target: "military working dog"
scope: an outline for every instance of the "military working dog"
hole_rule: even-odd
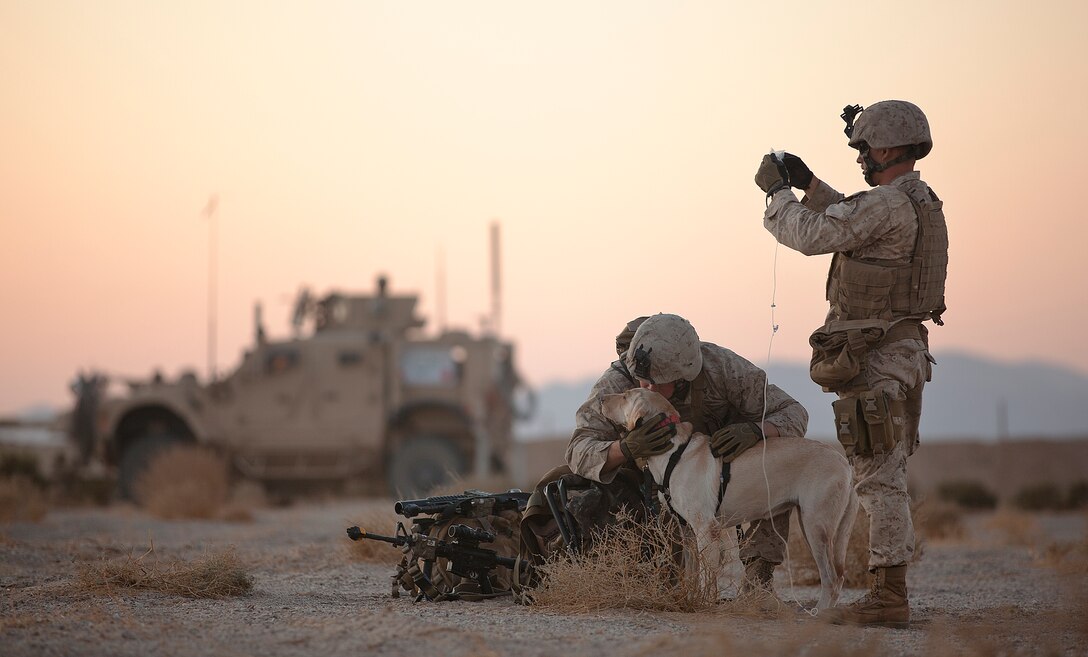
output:
[[[691,423],[681,422],[675,409],[663,396],[647,389],[635,388],[619,394],[604,395],[601,404],[602,413],[611,421],[630,430],[643,419],[663,413],[677,427],[671,451],[647,459],[647,464],[656,482],[663,486],[671,455],[686,445],[681,458],[675,462],[667,482],[667,493],[670,506],[693,530],[697,549],[706,561],[708,573],[717,573],[721,557],[720,540],[724,530],[735,525],[773,516],[791,507],[797,507],[801,528],[820,573],[821,587],[817,608],[822,609],[835,604],[841,591],[848,542],[858,505],[851,469],[844,455],[829,445],[799,437],[772,437],[739,455],[730,465],[728,485],[721,496],[722,460],[711,455],[707,435],[694,432]]]

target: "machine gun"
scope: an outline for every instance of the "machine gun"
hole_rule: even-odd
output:
[[[375,534],[356,526],[347,528],[347,536],[355,541],[365,539],[385,542],[401,548],[404,556],[393,577],[392,596],[399,597],[399,586],[418,592],[417,600],[477,599],[505,594],[509,591],[496,592],[491,580],[491,574],[498,566],[512,569],[514,582],[527,570],[528,564],[515,558],[501,555],[493,549],[480,547],[480,543],[492,543],[497,539],[494,532],[461,524],[449,524],[435,531],[435,526],[452,522],[455,518],[476,519],[485,518],[508,510],[523,511],[530,495],[518,490],[495,494],[471,489],[460,495],[440,496],[422,499],[397,501],[394,508],[397,513],[412,520],[411,532],[399,521],[394,536]],[[476,583],[479,592],[441,591],[431,576],[438,559],[446,559],[445,571]]]
[[[437,496],[421,499],[396,501],[394,507],[395,513],[411,519],[420,514],[440,515],[444,518],[460,517],[475,518],[491,515],[495,515],[504,510],[516,510],[520,512],[525,509],[530,494],[512,488],[509,492],[496,494],[475,490],[469,490],[459,495]]]

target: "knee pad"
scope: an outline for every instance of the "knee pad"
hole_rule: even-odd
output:
[[[891,451],[904,438],[906,423],[906,410],[904,401],[890,399],[884,391],[863,391],[855,397],[844,398],[832,403],[836,425],[836,436],[843,446],[847,456],[869,456],[883,454]]]

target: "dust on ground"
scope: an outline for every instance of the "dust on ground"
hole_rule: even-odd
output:
[[[1009,541],[992,513],[970,516],[966,538],[955,542],[928,542],[922,560],[909,570],[913,627],[908,630],[828,626],[802,612],[773,618],[734,613],[658,613],[611,609],[593,613],[560,613],[503,600],[433,603],[390,598],[390,565],[353,559],[344,529],[367,515],[387,510],[388,500],[340,500],[254,511],[252,523],[159,520],[130,506],[52,511],[42,522],[0,525],[0,644],[5,655],[325,655],[502,655],[533,656],[650,655],[682,651],[685,657],[742,651],[749,655],[1088,655],[1088,630],[1085,568],[1057,568],[1040,557],[1047,545],[1069,543],[1084,546],[1085,515],[1068,513],[1036,516],[1034,541]],[[232,547],[253,578],[253,591],[245,596],[220,599],[193,599],[167,594],[135,591],[85,592],[77,586],[79,567],[106,558],[139,557],[153,544],[156,558],[190,560]],[[791,586],[786,568],[778,568],[775,585],[781,597],[814,604],[818,588]],[[859,588],[845,591],[847,601],[864,593]]]

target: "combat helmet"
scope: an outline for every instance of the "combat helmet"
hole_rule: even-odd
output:
[[[870,148],[891,148],[901,146],[914,146],[913,159],[922,159],[928,155],[933,146],[928,120],[920,108],[912,103],[899,100],[889,100],[876,103],[860,111],[849,135],[849,146],[860,150],[865,143]]]
[[[702,369],[701,341],[693,326],[685,319],[675,314],[656,314],[647,319],[636,329],[625,357],[625,364],[636,377],[654,384],[665,384],[681,380],[693,381]]]

